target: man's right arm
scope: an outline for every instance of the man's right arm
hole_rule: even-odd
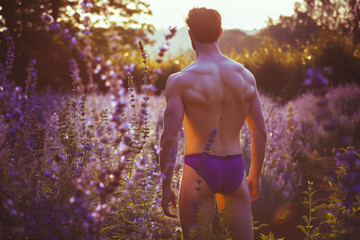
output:
[[[176,208],[176,198],[174,193],[171,188],[171,183],[177,150],[177,137],[179,130],[180,130],[184,115],[184,108],[180,92],[182,87],[178,84],[182,81],[171,75],[168,80],[165,92],[167,105],[164,114],[164,126],[160,142],[160,166],[161,172],[166,177],[162,179],[162,196],[161,205],[166,215],[172,217],[176,217],[176,215],[170,212],[169,208],[168,203],[171,202],[174,209]]]
[[[254,97],[250,106],[249,112],[246,119],[246,122],[252,134],[251,153],[251,166],[249,174],[248,179],[251,201],[257,200],[260,190],[260,179],[264,160],[265,154],[265,150],[267,138],[265,123],[260,100],[257,91]],[[255,90],[256,89],[255,80],[253,78]]]

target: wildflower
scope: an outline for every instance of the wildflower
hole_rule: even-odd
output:
[[[102,69],[101,70],[101,65],[99,64],[97,64],[96,68],[94,70],[94,74],[98,74]]]
[[[52,16],[46,13],[43,13],[41,17],[42,21],[49,25],[50,24],[54,23],[52,22],[54,21]]]
[[[90,35],[91,33],[92,32],[88,29],[85,29],[84,34],[86,35]]]
[[[162,69],[161,68],[157,68],[156,71],[157,74],[162,74]]]
[[[327,86],[329,82],[327,78],[323,75],[321,71],[318,69],[312,70],[314,69],[308,69],[307,72],[307,77],[304,82],[304,85],[319,88],[325,86]]]
[[[360,155],[351,146],[346,149],[342,149],[337,153],[335,157],[337,165],[341,167],[342,164],[346,170],[346,174],[342,180],[340,184],[341,184],[341,188],[342,193],[346,196],[346,201],[343,203],[348,207],[352,205],[352,203],[356,201],[356,196],[360,195],[360,169],[358,163],[360,160]]]
[[[176,27],[171,27],[170,25],[169,29],[170,33],[164,35],[166,41],[163,45],[159,47],[159,51],[158,55],[157,62],[160,63],[162,62],[162,58],[164,57],[165,52],[169,50],[169,44],[170,46],[169,40],[175,36],[176,32],[177,32]]]
[[[147,94],[153,93],[156,92],[157,89],[156,88],[154,85],[148,84],[150,85],[144,85],[141,87],[143,92]],[[144,97],[145,100],[148,100],[148,97]]]
[[[71,39],[71,43],[73,46],[77,45],[77,40],[75,36],[74,35]]]
[[[169,28],[170,34],[165,35],[165,39],[168,40],[169,40],[174,37],[177,31],[176,27],[172,27],[170,26]]]
[[[13,64],[15,57],[15,45],[13,39],[10,35],[8,29],[4,30],[3,33],[6,41],[7,47],[8,45],[8,50],[6,59],[5,70],[5,76],[7,77],[10,75]]]
[[[80,5],[85,13],[91,12],[90,11],[93,6],[93,3],[88,0],[82,0],[80,3]]]
[[[129,72],[133,72],[135,67],[136,66],[132,63],[133,64],[127,65],[124,66],[124,70],[128,71]]]
[[[143,61],[144,65],[146,62],[147,56],[143,45],[141,40],[138,40],[138,47],[140,50],[142,54]]]

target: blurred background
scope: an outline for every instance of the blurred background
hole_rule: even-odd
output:
[[[134,64],[135,80],[141,71],[141,58],[138,53],[137,40],[141,39],[148,55],[150,69],[159,73],[153,82],[159,91],[163,90],[168,75],[179,70],[196,59],[190,44],[184,19],[190,9],[195,6],[205,6],[216,9],[222,14],[224,32],[220,42],[221,51],[242,64],[254,73],[260,90],[282,101],[292,99],[304,91],[303,83],[309,69],[315,69],[328,80],[330,86],[336,86],[340,83],[359,82],[360,60],[360,30],[359,25],[360,13],[358,0],[341,0],[337,1],[319,0],[293,1],[282,0],[274,1],[221,1],[181,1],[115,1],[95,0],[91,1],[29,0],[25,1],[16,0],[0,2],[0,29],[8,29],[15,42],[15,60],[11,77],[21,86],[26,78],[26,66],[31,59],[37,59],[39,90],[49,87],[55,90],[65,91],[71,88],[71,72],[75,63],[79,71],[79,75],[86,84],[91,74],[98,91],[107,92],[106,80],[125,67]],[[0,38],[0,61],[5,62],[7,47],[3,34]],[[166,40],[163,35],[169,33],[169,26],[176,27],[177,33],[170,39]],[[164,48],[166,53],[161,62],[157,61],[159,48]],[[43,13],[52,17],[47,23]],[[91,61],[91,73],[89,73],[88,61]]]

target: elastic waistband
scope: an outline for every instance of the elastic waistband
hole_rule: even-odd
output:
[[[204,155],[206,159],[207,158],[222,160],[230,160],[240,158],[242,158],[242,154],[231,155],[221,156],[217,155],[213,155],[207,154],[208,155],[200,154],[192,154],[188,155],[185,155],[185,159],[198,158],[202,158]]]

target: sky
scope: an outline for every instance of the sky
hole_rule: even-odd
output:
[[[294,4],[297,0],[143,0],[146,2],[150,3],[150,7],[153,11],[153,16],[147,17],[146,21],[154,25],[156,29],[167,28],[170,26],[175,26],[180,28],[185,26],[184,19],[190,9],[194,7],[206,7],[218,10],[222,17],[222,25],[224,29],[230,29],[237,28],[245,30],[260,29],[266,27],[266,22],[269,16],[276,21],[280,15],[288,16],[293,14]]]

